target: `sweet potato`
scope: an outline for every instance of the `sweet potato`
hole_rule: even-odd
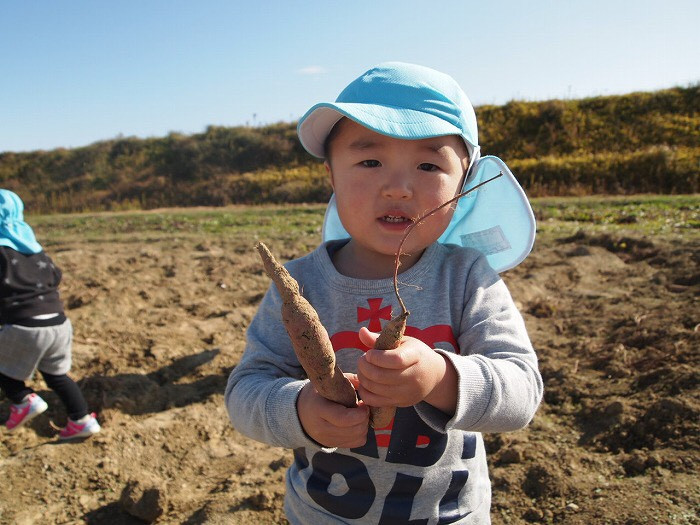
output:
[[[316,390],[325,398],[351,408],[357,405],[357,397],[354,388],[336,363],[335,356],[329,337],[312,305],[300,294],[298,283],[282,265],[278,263],[264,243],[260,242],[256,246],[267,274],[275,284],[283,300],[282,311],[283,321],[299,361]],[[404,312],[384,325],[374,347],[385,350],[397,348],[405,330],[408,312]],[[370,407],[370,425],[375,428],[380,428],[388,425],[394,417],[396,407]]]
[[[398,347],[405,331],[407,318],[409,314],[408,310],[403,312],[386,323],[375,343],[374,349],[387,350],[394,349]],[[382,428],[387,426],[391,421],[395,415],[396,407],[370,407],[370,425],[374,428]]]
[[[298,283],[282,265],[278,263],[264,243],[258,242],[256,247],[262,259],[266,272],[275,284],[282,298],[282,317],[297,357],[312,384],[323,397],[348,407],[355,407],[357,403],[357,394],[351,383],[343,374],[335,359],[335,355],[327,332],[321,323],[317,313],[311,305],[300,293]]]

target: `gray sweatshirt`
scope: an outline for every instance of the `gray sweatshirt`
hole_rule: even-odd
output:
[[[535,355],[523,321],[505,285],[480,253],[468,248],[436,243],[427,248],[417,264],[399,275],[401,297],[410,311],[406,335],[418,338],[448,358],[458,373],[457,409],[452,417],[424,402],[411,407],[398,408],[393,422],[385,429],[369,429],[366,445],[352,449],[328,449],[320,446],[303,432],[296,410],[296,399],[306,380],[281,320],[281,298],[273,285],[269,288],[248,330],[244,356],[231,373],[224,397],[232,424],[241,433],[269,445],[293,449],[295,458],[286,475],[285,513],[292,524],[340,523],[385,524],[489,523],[491,493],[482,433],[517,430],[529,424],[541,400],[543,387]],[[362,325],[379,332],[382,322],[400,310],[393,289],[393,279],[365,280],[346,277],[336,271],[328,254],[344,241],[331,241],[306,256],[286,264],[327,329],[341,370],[356,373],[356,361],[365,349],[357,334]]]

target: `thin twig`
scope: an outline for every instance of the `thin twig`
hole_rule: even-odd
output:
[[[478,184],[470,189],[460,193],[432,210],[420,216],[413,222],[406,229],[396,254],[394,276],[393,281],[395,294],[404,314],[409,313],[403,301],[400,296],[398,286],[398,272],[400,265],[400,258],[402,254],[402,248],[407,238],[416,226],[441,209],[455,202],[461,198],[482,186],[502,176],[503,172],[499,172],[499,174]]]

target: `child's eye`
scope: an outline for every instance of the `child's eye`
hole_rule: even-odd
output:
[[[435,165],[430,163],[423,163],[418,166],[419,171],[420,170],[425,171],[435,171],[439,168]]]
[[[377,160],[372,159],[370,160],[365,160],[360,163],[365,167],[372,168],[373,168],[381,166],[381,163]]]

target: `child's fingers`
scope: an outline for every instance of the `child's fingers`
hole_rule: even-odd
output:
[[[349,429],[356,426],[367,425],[369,420],[369,409],[364,405],[353,408],[347,408],[334,402],[333,405],[323,412],[322,417],[332,425],[336,427]]]
[[[326,420],[327,424],[326,431],[326,442],[331,446],[346,448],[351,448],[363,446],[366,442],[369,419],[369,408],[365,405],[355,408],[347,408],[337,404],[338,409],[331,412]]]
[[[362,327],[359,331],[359,336],[360,340],[363,344],[369,348],[374,348],[375,343],[380,334],[369,331],[366,327]]]
[[[390,369],[376,367],[371,365],[358,365],[360,382],[357,390],[361,398],[370,406],[376,406],[365,397],[365,393],[368,391],[374,394],[390,398],[396,397],[401,392],[410,388],[415,383],[411,369],[394,370]]]
[[[379,366],[371,362],[366,355],[357,361],[358,373],[358,380],[360,385],[371,390],[370,382],[375,385],[382,385],[389,386],[398,384],[400,380],[400,375],[404,368],[402,367],[396,368],[392,368],[384,366]]]
[[[340,448],[354,448],[361,447],[365,445],[367,440],[367,427],[365,427],[362,432],[356,435],[349,435],[347,432],[340,436],[338,438],[332,446]]]
[[[411,346],[402,343],[398,348],[390,350],[382,350],[372,349],[367,351],[364,355],[364,360],[374,366],[386,369],[398,370],[408,368],[417,362],[419,358],[418,352]]]
[[[369,409],[363,402],[357,408],[348,408],[323,398],[309,382],[301,391],[297,403],[297,411],[302,428],[311,439],[325,446],[349,448],[358,447],[365,444],[369,419]]]
[[[385,385],[372,384],[371,381],[368,381],[370,389],[365,387],[365,382],[363,382],[358,391],[364,403],[373,407],[379,407],[396,406],[396,403],[393,397],[387,397],[377,393],[386,389]],[[392,390],[392,394],[396,392]]]
[[[310,436],[319,443],[329,447],[335,447],[352,448],[361,446],[365,444],[367,436],[368,420],[362,423],[350,426],[342,427],[337,426],[325,420],[320,420],[320,423],[314,427],[313,432]]]

